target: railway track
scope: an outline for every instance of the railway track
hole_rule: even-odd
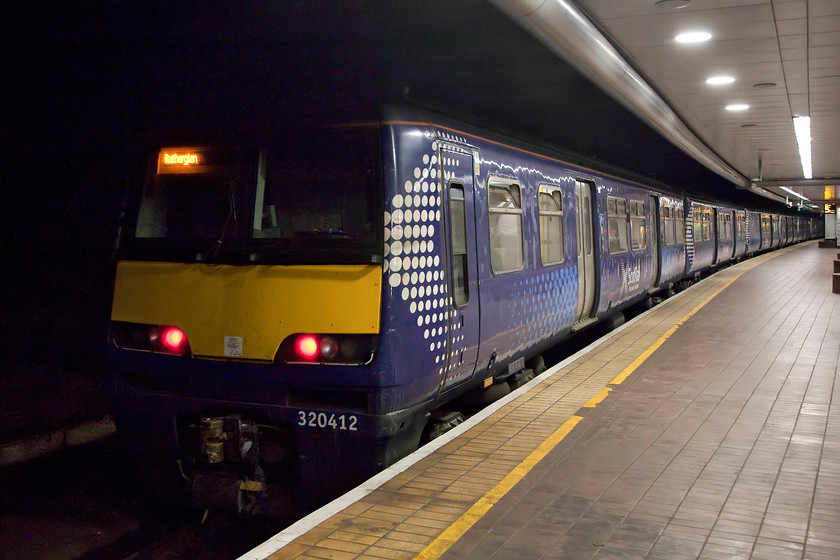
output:
[[[98,442],[64,450],[41,459],[0,470],[0,549],[5,560],[161,560],[165,559],[226,560],[238,557],[295,520],[285,520],[235,517],[183,507],[165,507],[147,502],[140,489],[129,476],[130,469],[115,437]]]

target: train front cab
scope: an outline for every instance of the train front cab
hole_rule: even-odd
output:
[[[121,240],[109,334],[113,367],[110,396],[112,413],[154,495],[177,498],[182,487],[198,505],[252,512],[303,511],[339,494],[415,448],[426,422],[424,404],[438,391],[438,377],[405,376],[410,357],[383,335],[395,326],[386,309],[385,289],[409,305],[411,291],[425,312],[404,318],[437,333],[432,339],[445,353],[443,323],[449,316],[439,303],[450,275],[442,275],[442,236],[437,189],[416,195],[394,185],[394,148],[376,125],[367,124],[292,135],[297,141],[273,151],[185,147],[161,149],[151,164],[146,186],[129,203]],[[401,198],[399,216],[383,212],[384,191]],[[383,287],[383,269],[399,272],[400,285]],[[423,283],[416,279],[421,268],[401,270],[408,263],[423,259]],[[383,253],[385,230],[390,233],[387,261]]]

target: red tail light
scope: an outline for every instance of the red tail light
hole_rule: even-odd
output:
[[[283,341],[277,355],[277,361],[289,363],[303,363],[345,365],[362,365],[370,363],[377,348],[378,339],[376,335],[340,334],[295,334]]]
[[[183,355],[190,355],[189,343],[186,334],[179,328],[170,326],[142,324],[113,321],[110,326],[110,340],[117,348],[150,352]]]
[[[161,339],[164,348],[174,353],[180,353],[187,341],[185,333],[176,327],[168,327],[163,330]]]
[[[300,357],[306,360],[311,360],[317,357],[319,353],[319,345],[317,340],[314,336],[306,335],[299,338],[296,345],[297,352]]]

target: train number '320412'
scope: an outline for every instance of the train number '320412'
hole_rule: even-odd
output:
[[[298,417],[297,425],[314,428],[339,430],[346,431],[358,431],[358,417],[354,415],[299,410],[301,411],[297,411]]]

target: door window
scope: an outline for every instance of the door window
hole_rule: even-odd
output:
[[[449,190],[449,206],[451,241],[451,275],[453,287],[453,302],[456,307],[464,307],[469,301],[468,282],[466,224],[464,190],[462,185],[452,184]]]

